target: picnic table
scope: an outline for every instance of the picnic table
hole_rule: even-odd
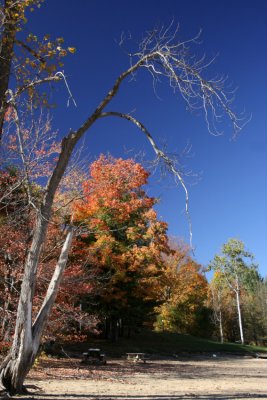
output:
[[[97,348],[89,348],[88,351],[83,353],[83,358],[82,362],[84,363],[93,364],[106,364],[106,357],[104,353],[101,353],[101,349]]]
[[[142,362],[146,363],[147,360],[149,360],[149,358],[146,353],[135,352],[133,353],[126,353],[127,355],[127,360],[135,362]]]

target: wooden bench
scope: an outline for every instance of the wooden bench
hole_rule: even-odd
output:
[[[142,362],[146,363],[146,361],[150,359],[145,353],[136,352],[134,353],[126,353],[127,355],[127,360],[132,361],[136,363],[137,362]]]

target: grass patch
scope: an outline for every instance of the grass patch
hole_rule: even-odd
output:
[[[103,339],[92,339],[86,343],[80,343],[76,346],[80,351],[84,351],[91,347],[98,347],[109,355],[112,356],[119,356],[124,355],[129,352],[143,352],[151,354],[157,354],[165,356],[169,356],[174,354],[195,353],[221,353],[246,354],[267,352],[267,348],[265,347],[243,345],[234,343],[221,343],[209,340],[181,334],[162,332],[156,332],[145,330],[129,339],[124,338],[120,338],[116,344]],[[68,348],[74,351],[75,349],[74,345],[68,346]]]

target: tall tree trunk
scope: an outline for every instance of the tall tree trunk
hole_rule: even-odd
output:
[[[237,291],[236,294],[237,307],[238,313],[238,318],[240,334],[240,339],[242,344],[244,344],[244,340],[243,329],[242,320],[241,311],[240,300],[239,291]]]
[[[237,304],[238,318],[240,334],[240,339],[242,344],[244,344],[244,340],[243,329],[242,320],[241,309],[240,302],[239,283],[237,279],[236,299]]]
[[[219,312],[219,321],[220,337],[221,343],[224,343],[223,326],[222,321],[222,313],[220,309]]]
[[[76,141],[72,131],[62,142],[62,149],[55,169],[48,183],[42,205],[38,214],[37,220],[32,242],[25,265],[24,273],[17,313],[15,333],[10,353],[4,361],[0,369],[0,383],[11,393],[18,393],[23,392],[23,382],[35,359],[39,345],[39,341],[35,339],[37,336],[33,337],[32,314],[32,302],[35,288],[37,268],[39,260],[41,249],[45,239],[49,220],[50,220],[52,206],[55,193],[70,157]],[[35,328],[39,333],[39,328],[36,324]]]
[[[4,119],[5,112],[6,108],[6,92],[8,88],[11,71],[11,67],[13,55],[13,51],[16,35],[17,29],[17,25],[18,21],[16,15],[18,16],[17,7],[20,3],[13,0],[5,0],[4,11],[4,19],[3,30],[1,35],[0,48],[0,141],[1,141]]]

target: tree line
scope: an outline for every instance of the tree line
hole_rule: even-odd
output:
[[[33,302],[34,316],[38,312],[40,301],[46,292],[53,273],[53,267],[59,255],[65,230],[71,218],[76,232],[57,299],[44,333],[46,340],[68,341],[87,340],[89,334],[98,334],[115,341],[124,336],[131,336],[144,325],[156,330],[190,334],[202,337],[218,338],[222,341],[238,341],[258,344],[266,335],[266,283],[260,275],[252,257],[240,240],[231,238],[222,248],[222,255],[216,255],[208,268],[215,270],[210,283],[206,277],[207,269],[197,263],[190,254],[190,248],[180,241],[168,237],[167,223],[159,219],[154,208],[158,200],[148,196],[145,190],[149,174],[142,165],[131,159],[117,159],[102,155],[90,165],[88,176],[81,183],[81,189],[78,196],[76,184],[71,185],[73,176],[68,177],[68,191],[64,187],[58,193],[54,204],[52,217],[40,267],[38,284]],[[23,274],[23,267],[33,223],[33,214],[24,212],[27,196],[23,189],[19,188],[1,204],[0,305],[2,347],[9,347],[14,333],[17,307]],[[4,192],[19,179],[19,170],[8,168],[1,172],[0,193]],[[36,185],[34,189],[37,197],[43,189]],[[70,191],[74,200],[69,203]]]

